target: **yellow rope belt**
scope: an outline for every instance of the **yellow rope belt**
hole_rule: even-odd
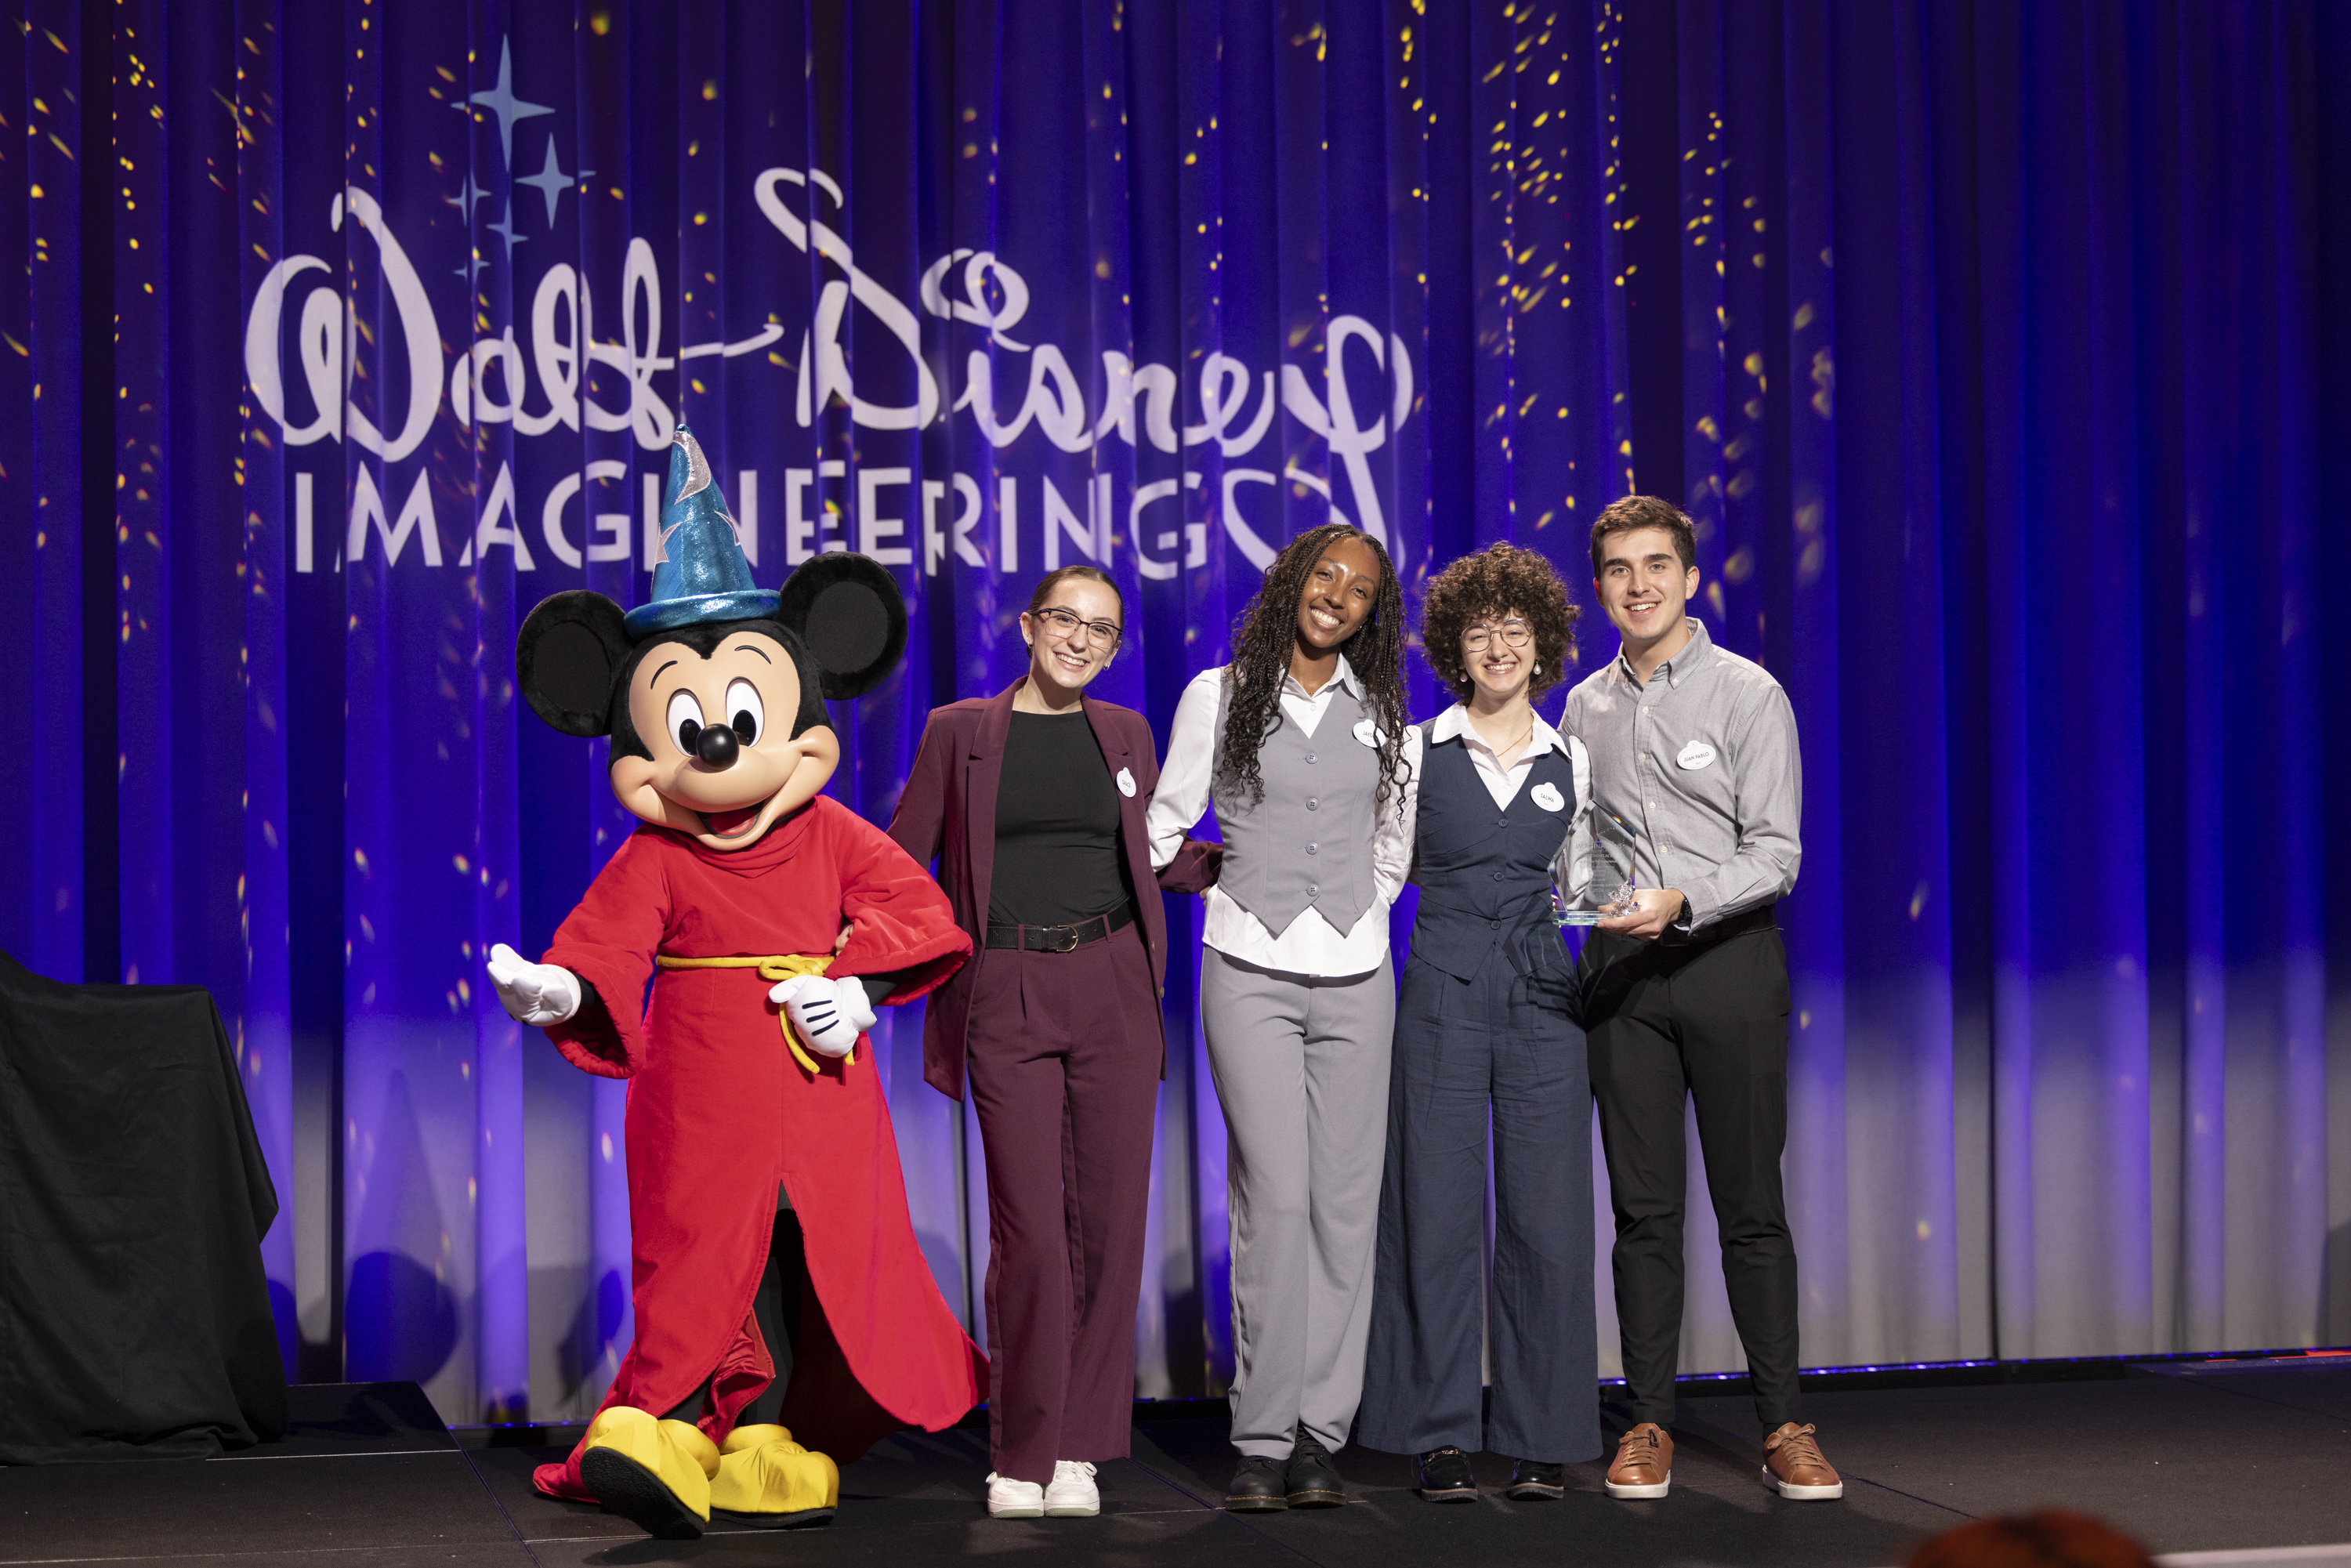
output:
[[[655,961],[661,968],[675,970],[757,968],[761,979],[771,984],[799,976],[825,974],[834,956],[793,955],[761,956],[685,957],[659,953]],[[796,1038],[788,1015],[779,1009],[778,1019],[785,1043],[795,1059],[813,1076],[821,1071]],[[854,1047],[841,1059],[845,1066],[854,1063]]]

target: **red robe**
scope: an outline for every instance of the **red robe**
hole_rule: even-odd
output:
[[[937,884],[887,837],[831,799],[823,796],[748,848],[719,852],[669,829],[641,826],[601,870],[543,958],[592,982],[610,1012],[590,1009],[547,1030],[565,1057],[590,1073],[631,1080],[626,1111],[635,1337],[604,1402],[664,1414],[713,1378],[716,1406],[700,1424],[718,1442],[774,1374],[751,1310],[782,1182],[804,1232],[809,1279],[846,1370],[889,1417],[936,1431],[970,1410],[987,1385],[987,1364],[942,1299],[912,1231],[892,1124],[869,1044],[862,1040],[852,1064],[824,1058],[814,1079],[792,1059],[757,969],[657,970],[656,954],[692,957],[830,954],[846,919],[856,927],[828,972],[837,977],[912,970],[890,1003],[925,994],[959,967],[970,948]],[[820,1407],[794,1432],[817,1448],[862,1448],[875,1437],[871,1419],[845,1414],[840,1436],[828,1442]],[[574,1453],[536,1472],[540,1490],[587,1501]]]

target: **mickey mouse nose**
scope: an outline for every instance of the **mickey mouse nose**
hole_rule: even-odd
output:
[[[704,727],[696,737],[695,749],[704,766],[715,770],[723,770],[734,765],[740,752],[737,738],[732,727],[723,725]]]

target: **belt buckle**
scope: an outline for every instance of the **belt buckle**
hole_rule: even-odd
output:
[[[1080,943],[1079,927],[1073,925],[1045,927],[1048,931],[1065,933],[1067,936],[1067,945],[1046,949],[1057,954],[1066,954],[1073,951]]]

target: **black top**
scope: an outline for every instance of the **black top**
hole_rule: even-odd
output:
[[[1065,925],[1110,913],[1131,900],[1120,843],[1120,797],[1091,724],[1080,714],[1059,716],[1015,712],[1011,723],[999,779],[988,918],[991,924]]]

